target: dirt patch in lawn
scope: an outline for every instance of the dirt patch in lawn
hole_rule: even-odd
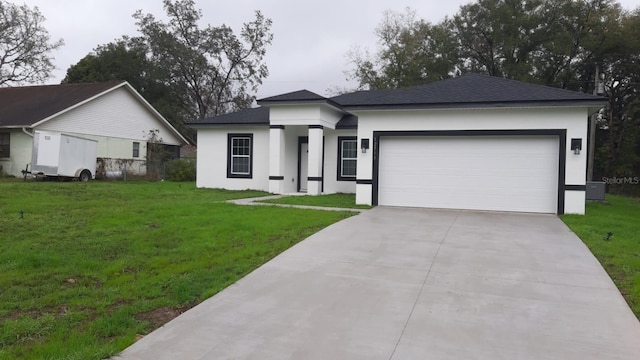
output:
[[[146,312],[140,313],[135,316],[137,320],[142,321],[148,322],[146,329],[147,331],[151,331],[160,327],[193,307],[198,304],[194,302],[177,308],[168,306],[162,307]]]

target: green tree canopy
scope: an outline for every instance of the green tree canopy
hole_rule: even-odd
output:
[[[138,11],[133,15],[149,49],[149,58],[159,75],[170,88],[192,120],[220,114],[250,106],[254,99],[253,93],[268,74],[267,65],[263,62],[267,46],[271,43],[273,36],[270,31],[272,22],[256,10],[254,20],[243,25],[239,35],[234,34],[233,30],[225,25],[215,27],[210,25],[200,29],[199,23],[202,18],[202,12],[196,9],[193,0],[180,0],[176,1],[164,0],[164,9],[170,21],[166,22],[157,19],[152,15]]]
[[[165,22],[157,19],[151,14],[144,14],[139,10],[133,16],[142,36],[132,38],[124,37],[107,44],[98,46],[94,51],[69,68],[63,82],[98,82],[118,80],[126,80],[135,88],[184,135],[193,140],[195,136],[194,131],[186,127],[186,123],[209,116],[217,115],[251,106],[255,98],[254,93],[268,74],[268,69],[263,60],[273,36],[270,31],[272,22],[256,10],[254,20],[244,24],[238,35],[227,25],[201,27],[202,12],[195,8],[194,0],[164,0],[164,9],[169,20]]]
[[[360,88],[374,89],[393,88],[410,86],[445,78],[451,76],[455,69],[457,57],[453,39],[443,24],[433,24],[416,18],[414,10],[407,8],[404,13],[398,13],[386,11],[383,16],[383,20],[375,30],[380,48],[375,56],[355,46],[347,55],[354,67],[347,74],[348,78],[358,80]]]

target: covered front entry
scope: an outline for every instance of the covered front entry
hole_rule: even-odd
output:
[[[477,133],[472,136],[440,136],[445,134],[437,133],[438,136],[380,136],[378,142],[378,165],[377,191],[378,205],[436,208],[549,213],[559,213],[559,185],[561,174],[559,170],[559,155],[560,143],[558,135],[486,135]]]
[[[298,156],[298,182],[297,191],[306,193],[308,188],[308,137],[299,137]]]
[[[320,126],[297,126],[293,125],[288,127],[280,126],[271,127],[269,135],[270,151],[269,174],[269,191],[278,194],[298,192],[306,193],[310,195],[318,195],[324,192],[324,135],[326,130]],[[337,137],[329,130],[333,138]]]

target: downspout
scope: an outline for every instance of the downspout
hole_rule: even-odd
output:
[[[35,136],[33,134],[33,133],[28,132],[26,129],[26,127],[22,127],[21,130],[22,128],[22,132],[31,137]]]

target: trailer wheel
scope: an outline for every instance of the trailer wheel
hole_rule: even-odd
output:
[[[82,171],[78,179],[83,182],[87,182],[91,179],[91,175],[90,171],[85,169],[85,170]]]

